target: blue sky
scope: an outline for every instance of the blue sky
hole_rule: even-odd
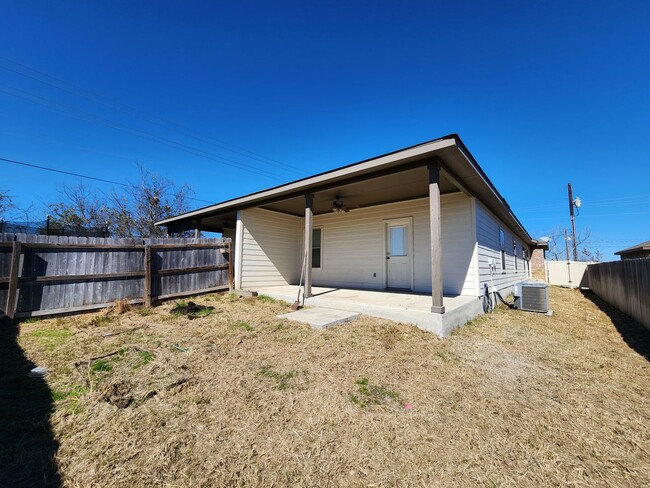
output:
[[[569,224],[566,185],[570,181],[583,202],[577,229],[591,228],[593,246],[613,260],[613,251],[650,239],[650,94],[650,4],[646,2],[391,2],[373,1],[319,2],[215,2],[179,1],[45,2],[0,0],[0,156],[118,181],[134,178],[138,162],[162,175],[192,186],[198,199],[219,201],[452,133],[458,133],[533,237]],[[0,189],[9,191],[21,207],[51,201],[64,184],[75,184],[75,178],[0,163]],[[96,184],[101,190],[110,190],[109,184]]]

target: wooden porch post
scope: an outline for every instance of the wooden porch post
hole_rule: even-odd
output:
[[[5,310],[5,314],[9,319],[13,320],[16,312],[19,292],[20,292],[19,285],[19,281],[21,264],[20,260],[22,243],[19,241],[14,241],[12,245],[12,254],[9,283],[8,282],[7,300]]]
[[[431,312],[442,314],[446,311],[443,304],[442,257],[441,213],[440,198],[440,162],[433,162],[428,164],[429,184],[430,216],[431,248],[432,301]]]
[[[304,244],[304,250],[305,254],[302,259],[305,259],[304,278],[304,285],[303,296],[306,298],[312,296],[312,243],[313,221],[313,194],[305,194],[305,221]]]

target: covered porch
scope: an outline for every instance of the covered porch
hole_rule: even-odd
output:
[[[306,305],[336,308],[418,325],[442,336],[480,313],[480,273],[477,247],[476,204],[478,198],[506,222],[513,219],[510,210],[456,135],[442,138],[228,201],[159,222],[173,232],[195,229],[220,232],[233,241],[234,261],[234,288],[253,291],[294,302],[298,283],[302,284]]]
[[[443,337],[448,335],[454,329],[464,324],[482,312],[480,299],[472,296],[443,296],[444,314],[431,314],[431,294],[367,290],[312,286],[312,296],[304,298],[304,305],[308,307],[317,307],[356,312],[371,316],[414,325]],[[295,302],[299,288],[298,285],[258,287],[255,291],[260,294],[291,303]],[[303,299],[301,292],[301,304]]]
[[[449,292],[477,295],[472,282],[466,275],[473,270],[470,200],[471,192],[462,181],[469,162],[466,155],[458,150],[455,136],[412,147],[221,204],[168,221],[163,221],[171,232],[190,229],[216,231],[233,240],[234,256],[234,285],[236,289],[256,289],[263,286],[303,284],[305,297],[312,298],[316,286],[334,286],[375,290],[406,290],[428,293],[428,304],[422,313],[444,315],[446,310],[442,294]],[[444,244],[441,221],[444,217],[441,199],[462,194],[463,217],[450,212],[446,218],[455,227]],[[453,280],[443,279],[443,273],[456,274]],[[419,303],[423,306],[427,297],[417,293]],[[443,249],[446,245],[445,263],[443,267]],[[314,235],[322,241],[314,242]]]
[[[457,181],[442,169],[439,160],[424,159],[387,171],[341,180],[301,194],[283,198],[237,212],[234,232],[230,233],[235,243],[235,288],[253,290],[263,287],[303,284],[303,296],[323,301],[323,296],[315,297],[314,289],[323,287],[370,290],[379,293],[384,290],[395,290],[427,293],[414,293],[422,313],[443,315],[446,311],[443,301],[443,238],[441,229],[442,211],[441,197],[449,198],[453,195],[464,195],[463,202],[469,213],[469,198]],[[462,218],[465,228],[461,245],[466,249],[462,272],[466,274],[471,258],[469,218]],[[320,295],[335,293],[321,288]],[[448,273],[454,269],[448,262]],[[448,245],[450,252],[456,246]]]

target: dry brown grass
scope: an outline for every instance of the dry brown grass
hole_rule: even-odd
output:
[[[60,445],[56,459],[65,486],[493,486],[647,486],[650,482],[650,370],[648,361],[625,343],[607,315],[575,290],[551,289],[554,317],[500,309],[492,316],[480,318],[445,341],[410,326],[366,318],[322,332],[275,317],[289,306],[266,300],[233,299],[216,295],[198,298],[195,302],[216,307],[212,314],[192,320],[169,313],[173,303],[151,310],[130,310],[101,322],[89,316],[22,324],[19,341],[31,360],[50,369],[48,380],[56,401],[51,424]]]

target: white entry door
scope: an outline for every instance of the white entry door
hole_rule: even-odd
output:
[[[411,224],[409,219],[402,219],[398,221],[390,221],[386,223],[386,288],[410,290],[412,285],[412,265]]]

